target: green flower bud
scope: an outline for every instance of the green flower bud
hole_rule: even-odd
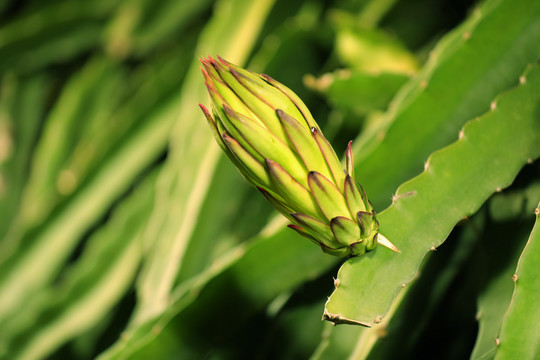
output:
[[[320,246],[324,252],[338,256],[357,256],[375,248],[380,243],[394,250],[400,251],[378,232],[379,227],[374,210],[362,188],[355,184],[351,141],[346,150],[346,167],[344,171],[336,154],[303,102],[288,88],[266,75],[260,75],[238,67],[220,58],[216,59],[210,58],[201,60],[203,67],[202,71],[212,104],[212,112],[200,105],[219,145],[249,183],[258,188],[273,206],[293,223],[289,227]]]

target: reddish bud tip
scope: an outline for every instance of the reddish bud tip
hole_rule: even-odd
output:
[[[210,124],[217,129],[215,122],[210,112],[204,105],[200,104],[198,104],[203,113],[207,120],[209,124]]]
[[[287,227],[301,233],[303,236],[305,231],[302,227],[295,224],[288,224]]]
[[[231,65],[232,65],[232,64],[221,57],[222,56],[216,55],[218,59],[220,62],[228,67]]]
[[[205,115],[210,115],[210,113],[208,109],[203,105],[199,103],[198,105],[201,109]]]
[[[211,82],[206,81],[204,82],[208,92],[211,94],[211,93],[216,92],[217,94],[217,91],[214,86],[213,86]]]
[[[202,72],[204,77],[206,81],[211,81],[211,79],[206,69],[207,68],[201,68],[201,72]]]

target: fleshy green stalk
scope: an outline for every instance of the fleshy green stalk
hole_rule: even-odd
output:
[[[209,58],[201,60],[206,85],[212,101],[212,112],[200,105],[219,145],[249,183],[257,187],[273,206],[293,223],[289,227],[320,246],[324,252],[337,256],[357,256],[375,248],[379,243],[396,251],[400,251],[378,232],[379,227],[374,210],[362,188],[355,184],[351,145],[350,141],[346,153],[346,170],[344,171],[335,152],[304,104],[291,90],[266,75],[260,75],[238,67],[220,58]]]

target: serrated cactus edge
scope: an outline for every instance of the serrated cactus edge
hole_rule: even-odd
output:
[[[499,191],[509,185],[522,167],[540,155],[540,133],[538,126],[536,107],[540,100],[540,95],[537,90],[540,85],[540,67],[534,64],[519,79],[518,86],[494,100],[491,110],[482,116],[470,121],[459,134],[458,141],[430,155],[423,173],[400,186],[390,207],[379,215],[381,228],[403,252],[396,257],[385,251],[358,259],[351,259],[343,264],[338,274],[339,284],[327,302],[323,318],[336,323],[351,323],[369,326],[381,321],[399,290],[413,279],[424,256],[442,243],[459,220],[474,213],[492,193]]]

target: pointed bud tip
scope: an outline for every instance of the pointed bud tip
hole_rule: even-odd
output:
[[[198,104],[198,105],[207,119],[212,121],[213,123],[213,119],[210,112],[204,105],[200,104]]]
[[[201,70],[206,79],[207,79],[211,78],[210,73],[209,75],[210,69],[214,68],[213,67],[211,59],[212,60],[211,56],[210,58],[209,56],[208,59],[203,58],[199,60],[202,65]]]
[[[237,119],[241,121],[243,120],[239,118],[238,113],[229,106],[228,103],[224,102],[222,103],[222,107],[226,115],[230,118],[231,118]]]
[[[217,59],[223,64],[227,66],[231,65],[233,64],[229,62],[221,57],[222,56],[216,55]]]
[[[276,109],[275,112],[276,115],[282,124],[286,123],[291,124],[295,122],[295,120],[289,115],[284,111],[281,109]]]
[[[217,127],[214,119],[211,114],[211,113],[204,105],[200,104],[199,105],[199,106],[207,120],[209,124],[211,124],[213,127],[217,129]]]
[[[242,83],[244,80],[248,80],[248,78],[243,74],[238,71],[234,68],[233,68],[231,64],[225,64],[227,67],[229,71],[234,77],[236,80]]]
[[[205,83],[208,89],[208,84],[213,82],[212,78],[208,72],[206,67],[204,67],[200,69],[203,75]]]
[[[352,178],[354,178],[354,164],[352,148],[352,142],[351,140],[348,144],[346,151],[346,173]]]
[[[211,79],[205,79],[205,81],[204,82],[208,92],[210,95],[215,94],[217,94],[220,98],[221,96],[213,84]]]
[[[266,80],[271,83],[274,82],[275,82],[277,81],[268,75],[263,73],[263,74],[260,75]]]
[[[230,142],[234,142],[232,141],[236,142],[236,140],[230,136],[224,131],[222,133],[221,131],[221,136],[225,141]]]
[[[264,158],[265,164],[268,170],[272,172],[275,171],[277,170],[275,169],[281,167],[278,163],[270,159],[266,158],[265,160]]]
[[[317,171],[316,171],[313,170],[308,172],[308,180],[311,179],[316,182],[319,183],[321,179],[322,176],[323,178],[323,175]]]

